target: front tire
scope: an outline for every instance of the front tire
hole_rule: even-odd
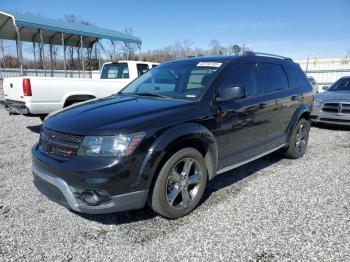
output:
[[[301,158],[305,153],[308,141],[310,128],[311,126],[310,121],[307,120],[303,118],[301,118],[298,122],[293,131],[291,137],[289,146],[287,147],[283,153],[286,158],[295,159]]]
[[[193,148],[186,148],[178,151],[167,160],[162,167],[152,190],[149,201],[150,207],[157,213],[166,218],[175,219],[186,215],[196,208],[204,192],[207,183],[208,173],[204,159],[200,152]]]

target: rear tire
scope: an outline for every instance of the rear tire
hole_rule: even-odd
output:
[[[310,128],[311,126],[310,121],[307,120],[303,118],[301,118],[298,122],[293,131],[291,137],[289,146],[284,150],[283,154],[286,158],[295,159],[301,158],[305,153],[308,141]]]
[[[167,160],[162,167],[151,192],[148,203],[155,212],[166,218],[175,219],[186,215],[196,208],[203,195],[207,183],[208,173],[204,159],[200,152],[192,148],[186,148],[178,151]]]

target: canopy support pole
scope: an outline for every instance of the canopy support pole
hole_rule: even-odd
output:
[[[127,42],[124,42],[124,44],[127,50],[126,55],[126,60],[129,60],[129,54],[130,56],[129,51],[129,47]]]
[[[82,49],[81,52],[81,57],[82,67],[84,78],[85,76],[85,67],[84,60],[84,56],[83,52],[84,52],[83,42],[83,38],[84,37],[80,36],[80,40],[81,48]]]
[[[51,73],[51,77],[53,77],[53,66],[54,68],[53,63],[53,51],[51,42],[49,47],[50,55],[50,65],[51,69],[50,67],[51,71],[50,69]]]
[[[98,46],[98,62],[99,70],[101,70],[101,48],[100,39],[97,40]]]
[[[115,47],[115,40],[111,40],[111,41],[113,48],[113,56],[112,54],[113,58],[112,56],[113,63],[116,59],[116,55],[115,50],[116,45]]]
[[[54,69],[53,58],[53,44],[52,42],[54,38],[58,33],[57,32],[53,34],[49,39],[49,46],[50,44],[49,48],[50,56],[51,77],[53,77],[54,73],[53,74]]]
[[[35,42],[33,41],[32,45],[33,43],[33,52],[34,62],[35,70],[35,74],[37,77],[37,72],[36,67],[37,63],[36,58]]]
[[[3,68],[5,68],[5,61],[4,61],[5,59],[4,60],[5,55],[4,54],[4,50],[3,39],[0,40],[1,44],[1,47],[2,55],[0,63],[0,78],[3,78]],[[4,63],[4,66],[3,64]]]
[[[44,59],[43,48],[44,48],[43,41],[42,32],[39,28],[38,30],[40,37],[40,43],[41,47],[40,50],[40,54],[42,61],[42,63],[44,71],[44,75],[46,78],[46,67]]]
[[[139,60],[142,61],[142,55],[141,50],[141,46],[142,45],[138,44],[137,45],[139,49]]]
[[[63,52],[63,58],[64,62],[63,63],[64,65],[65,77],[67,77],[67,68],[66,53],[66,49],[65,44],[64,35],[65,34],[61,33],[61,37]]]
[[[22,48],[20,36],[20,31],[18,27],[16,25],[15,28],[17,36],[16,47],[17,55],[20,65],[20,69],[22,76],[23,74],[23,62],[22,58],[23,60],[22,53]]]

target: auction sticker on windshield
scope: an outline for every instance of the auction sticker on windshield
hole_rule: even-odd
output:
[[[223,64],[222,63],[216,62],[200,62],[196,65],[198,66],[209,67],[219,67]]]

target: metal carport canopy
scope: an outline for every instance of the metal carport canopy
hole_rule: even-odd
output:
[[[140,38],[128,35],[114,30],[106,29],[94,26],[74,23],[51,19],[39,16],[34,16],[30,14],[24,14],[11,11],[11,13],[0,11],[0,39],[17,40],[17,30],[20,32],[20,41],[37,42],[42,42],[37,30],[41,31],[43,43],[48,44],[61,45],[62,41],[60,33],[64,34],[65,46],[81,46],[81,35],[83,38],[83,47],[91,47],[99,39],[106,39],[141,45],[142,43]]]

